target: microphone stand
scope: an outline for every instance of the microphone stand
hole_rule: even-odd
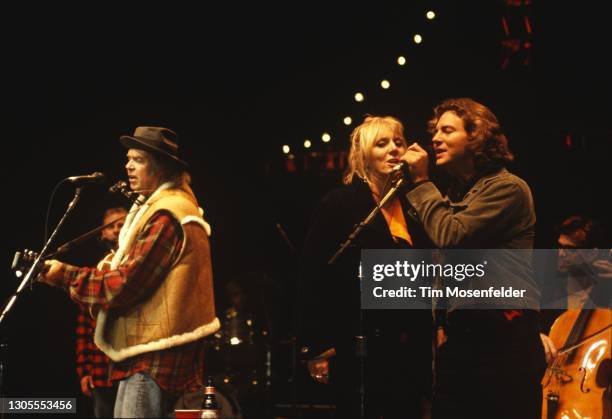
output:
[[[96,237],[100,231],[114,224],[119,221],[127,219],[126,218],[128,214],[121,216],[106,224],[101,225],[58,247],[55,252],[47,256],[47,258],[54,257],[67,251],[73,247],[93,237]],[[115,193],[118,192],[124,195],[132,204],[136,204],[139,206],[142,204],[137,193],[130,191],[125,181],[120,181],[109,188],[109,192]]]
[[[381,209],[386,203],[395,193],[404,182],[404,178],[402,177],[397,180],[395,184],[391,187],[387,193],[374,209],[370,213],[363,221],[356,225],[356,226],[352,233],[348,236],[347,240],[343,243],[341,245],[337,252],[327,261],[329,265],[333,264],[337,259],[345,250],[349,246],[350,246],[359,234],[363,228],[371,222],[375,216],[379,213]]]
[[[50,258],[66,252],[75,246],[93,237],[97,237],[99,232],[104,229],[126,218],[128,214],[118,217],[112,221],[106,224],[101,225],[85,233],[80,236],[75,238],[58,247],[55,252],[48,255],[47,258]]]
[[[70,213],[72,212],[80,197],[82,191],[82,187],[78,187],[72,200],[69,204],[66,211],[36,259],[24,277],[18,288],[5,307],[0,316],[0,325],[14,304],[18,296],[29,282],[32,281],[35,276],[39,271],[39,266],[46,256],[49,246],[54,239]]]
[[[94,237],[97,237],[99,232],[104,229],[122,220],[125,220],[129,213],[120,217],[119,217],[108,223],[99,226],[65,243],[57,248],[55,252],[53,252],[46,256],[46,258],[50,258],[55,257],[61,254],[66,252],[75,246],[78,245],[87,240]],[[138,196],[131,196],[126,192],[122,190],[121,192],[133,203],[138,203],[136,204],[141,205]],[[116,192],[112,188],[108,191]],[[125,183],[124,181],[119,183]]]
[[[367,340],[363,328],[363,310],[359,309],[359,335],[355,336],[355,352],[359,365],[359,385],[360,409],[360,418],[365,418],[365,367],[367,351]],[[354,229],[348,237],[346,241],[341,244],[339,250],[328,260],[328,265],[333,264],[344,251],[353,243],[364,227],[368,225],[380,211],[386,203],[404,183],[404,178],[400,177],[376,206],[363,221],[356,225]],[[359,274],[360,294],[362,291],[362,271],[360,262],[359,269]]]
[[[291,346],[291,370],[290,377],[291,385],[290,398],[291,410],[293,417],[297,417],[297,338],[296,333],[298,329],[297,321],[298,317],[297,311],[298,304],[295,304],[295,308],[292,313],[291,334],[289,341]],[[297,256],[297,251],[280,223],[276,221],[275,226],[280,235],[290,251],[292,257]],[[296,302],[299,297],[294,288],[294,291]],[[300,288],[296,285],[296,289]]]

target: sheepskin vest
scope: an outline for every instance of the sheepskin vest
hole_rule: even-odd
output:
[[[112,263],[114,270],[124,262],[127,255],[148,222],[155,213],[162,210],[168,212],[180,223],[183,234],[183,243],[177,258],[166,275],[165,279],[157,289],[152,290],[149,298],[132,308],[119,310],[113,309],[99,311],[95,336],[95,344],[114,361],[120,361],[144,353],[176,347],[202,338],[217,331],[220,326],[215,312],[209,239],[210,227],[203,219],[192,191],[186,183],[177,188],[169,187],[167,183],[161,187],[140,207],[134,206],[130,212],[136,215],[128,216],[120,237],[119,248]]]

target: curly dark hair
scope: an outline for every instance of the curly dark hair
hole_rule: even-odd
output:
[[[499,123],[497,118],[490,109],[470,98],[458,98],[456,99],[447,99],[434,108],[434,116],[428,123],[428,131],[434,135],[436,125],[441,116],[448,111],[452,112],[462,119],[466,131],[472,144],[471,148],[474,154],[474,160],[476,168],[480,169],[492,163],[505,164],[514,160],[514,156],[508,148],[508,141]]]
[[[555,229],[557,234],[573,235],[577,232],[582,232],[581,239],[580,247],[589,248],[601,248],[606,247],[606,237],[604,229],[597,220],[581,215],[574,215],[565,219]]]

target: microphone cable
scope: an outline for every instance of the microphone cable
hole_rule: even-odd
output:
[[[49,200],[48,203],[45,220],[44,229],[44,238],[42,243],[43,247],[44,245],[47,241],[48,237],[48,227],[50,215],[50,212],[55,195],[60,185],[64,183],[68,182],[68,178],[64,178],[54,186]]]

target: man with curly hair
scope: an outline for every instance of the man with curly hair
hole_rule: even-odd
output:
[[[448,99],[435,108],[429,126],[433,136],[435,164],[451,176],[452,183],[445,197],[429,179],[427,152],[416,143],[410,145],[402,158],[408,165],[413,187],[406,195],[426,233],[436,246],[442,249],[528,249],[533,247],[535,219],[534,205],[530,189],[526,182],[506,169],[505,165],[514,159],[496,116],[485,106],[469,98]],[[435,380],[432,414],[435,419],[477,417],[517,419],[540,418],[541,392],[540,380],[545,368],[545,358],[538,327],[539,292],[532,274],[531,257],[517,258],[508,250],[497,250],[490,255],[499,255],[496,265],[489,260],[488,281],[481,281],[472,286],[489,286],[492,281],[510,283],[526,291],[526,298],[521,299],[520,307],[496,306],[497,301],[487,301],[492,306],[474,305],[471,300],[449,297],[445,300],[445,309],[436,314],[437,346]]]

